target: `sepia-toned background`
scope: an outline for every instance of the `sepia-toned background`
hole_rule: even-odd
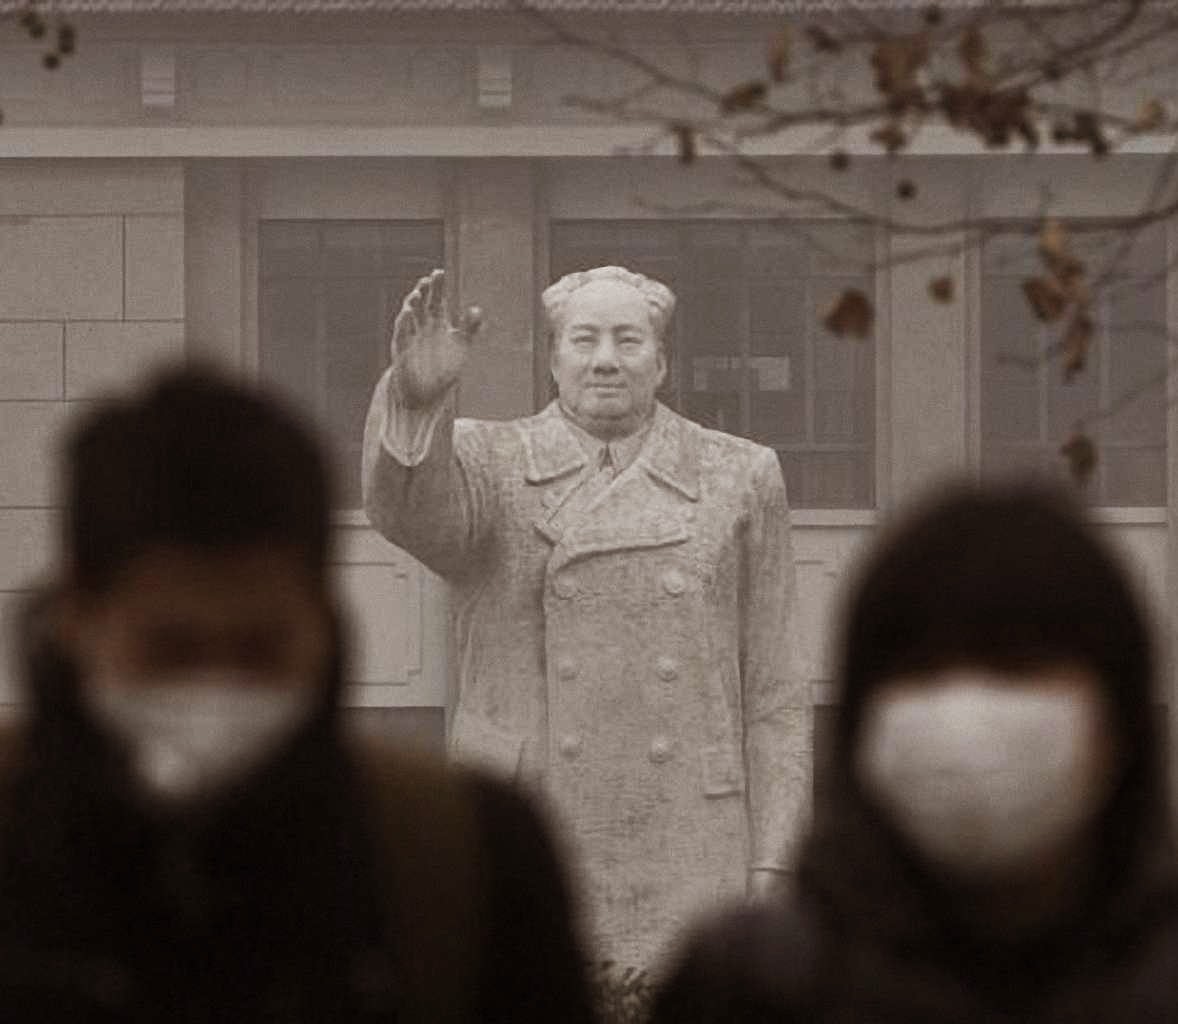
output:
[[[618,72],[599,58],[545,42],[528,21],[469,2],[283,4],[59,2],[74,14],[79,52],[51,75],[41,68],[37,48],[8,25],[0,40],[0,546],[0,607],[9,609],[54,561],[59,502],[53,472],[55,447],[72,413],[166,359],[200,355],[282,390],[322,427],[338,463],[335,569],[356,625],[348,701],[363,726],[441,744],[447,697],[446,595],[440,582],[373,532],[359,508],[359,437],[370,392],[388,355],[382,325],[416,278],[436,265],[449,268],[457,302],[482,305],[487,323],[460,391],[460,413],[501,418],[529,413],[548,401],[547,356],[537,313],[539,289],[565,270],[617,262],[666,280],[680,296],[667,401],[692,419],[767,443],[780,453],[794,513],[805,667],[818,713],[819,755],[832,694],[828,638],[842,581],[882,514],[946,473],[1060,472],[1057,450],[1075,418],[1157,374],[1169,358],[1164,335],[1141,324],[1175,326],[1174,223],[1151,225],[1102,298],[1101,325],[1088,372],[1073,381],[1006,357],[1038,344],[1040,329],[1018,291],[1030,258],[1020,229],[1036,219],[1049,181],[1056,214],[1090,224],[1135,209],[1164,155],[1141,148],[1097,163],[1080,154],[996,155],[938,135],[919,143],[920,213],[1010,226],[1011,236],[943,256],[934,265],[960,284],[954,303],[928,301],[929,265],[897,260],[910,242],[797,205],[776,218],[757,212],[717,157],[685,167],[670,153],[620,157],[616,148],[643,136],[563,104],[566,92],[610,89]],[[1103,425],[1092,514],[1127,552],[1164,633],[1175,620],[1175,412],[1159,385]],[[590,28],[611,24],[642,51],[674,62],[686,37],[712,79],[736,82],[761,55],[774,19],[754,4],[683,3],[635,15],[605,4],[567,17]],[[850,285],[873,297],[877,319],[871,340],[836,339],[821,327],[822,311]],[[842,185],[886,207],[898,173],[886,156],[859,155]],[[769,141],[764,157],[784,161],[796,182],[823,184],[826,160],[775,152]],[[20,700],[6,668],[3,701]]]

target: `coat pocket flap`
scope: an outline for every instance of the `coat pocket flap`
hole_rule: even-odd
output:
[[[455,723],[449,746],[451,758],[464,764],[491,771],[512,781],[517,777],[521,762],[524,739],[521,735],[502,728],[483,718],[458,715]]]
[[[718,744],[703,747],[701,752],[703,763],[704,791],[706,796],[714,797],[740,793],[744,791],[744,771],[742,761],[735,747],[729,744]]]

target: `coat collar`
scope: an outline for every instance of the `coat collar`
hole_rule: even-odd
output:
[[[693,501],[699,500],[700,452],[698,427],[658,402],[649,433],[636,460],[654,477]],[[554,401],[537,415],[523,421],[521,426],[526,462],[526,478],[529,483],[543,483],[562,477],[583,467],[586,462],[585,451]]]

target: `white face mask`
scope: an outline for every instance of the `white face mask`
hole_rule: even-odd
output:
[[[886,692],[867,704],[857,755],[858,779],[888,814],[894,825],[930,859],[964,875],[984,875],[1024,866],[1076,839],[1104,802],[1110,782],[1100,753],[1104,727],[1103,706],[1095,689],[1039,689],[1009,683],[1000,676],[956,670],[916,686]]]
[[[137,776],[149,793],[170,802],[180,802],[214,792],[239,779],[261,763],[310,716],[313,699],[308,688],[261,683],[249,676],[236,676],[223,673],[194,673],[156,683],[129,685],[120,681],[98,681],[85,688],[86,699],[95,717],[108,731],[128,744]]]

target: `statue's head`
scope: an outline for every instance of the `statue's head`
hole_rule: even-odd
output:
[[[675,304],[674,294],[662,283],[615,265],[567,274],[543,292],[542,299],[549,329],[551,370],[564,411],[589,432],[604,439],[623,437],[636,431],[654,411],[657,390],[667,375],[667,362],[664,339]]]

